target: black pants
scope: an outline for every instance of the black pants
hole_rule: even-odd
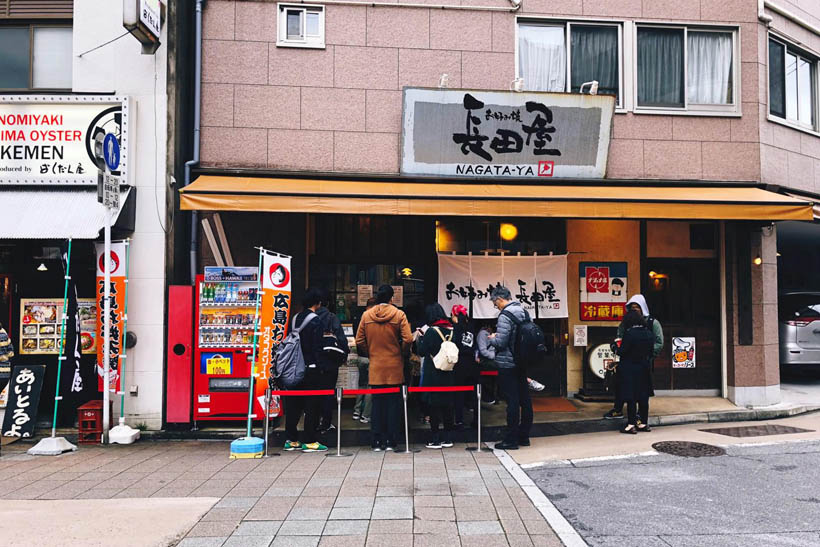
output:
[[[476,421],[476,396],[474,392],[455,392],[454,395],[455,406],[454,410],[455,416],[455,422],[461,424],[465,423],[464,416],[464,411],[465,407],[473,411],[473,421]]]
[[[649,402],[648,396],[637,401],[634,400],[626,401],[628,417],[628,424],[637,425],[637,420],[640,419],[644,424],[648,424]],[[636,406],[637,408],[637,415],[636,412]]]
[[[322,399],[321,418],[320,423],[322,427],[327,428],[332,422],[334,408],[337,404],[335,395],[330,395],[328,396],[323,396]],[[328,371],[327,371],[322,374],[322,389],[335,389],[337,384],[338,376],[338,368],[334,368]]]
[[[620,391],[620,383],[618,375],[618,369],[616,368],[613,375],[612,382],[612,387],[614,399],[613,406],[613,410],[619,413],[623,413],[624,400],[621,398]]]
[[[504,442],[511,444],[517,444],[522,441],[528,441],[533,420],[533,412],[531,399],[525,374],[516,369],[499,369],[498,382],[499,389],[507,402],[507,430],[505,434]]]
[[[447,442],[452,442],[452,431],[454,428],[454,410],[452,405],[429,405],[430,417],[431,441],[436,442],[444,441]],[[443,434],[440,432],[439,427],[443,422]]]
[[[388,394],[374,394],[372,401],[371,428],[372,445],[388,444],[395,445],[397,437],[401,428],[401,414],[402,398],[401,393],[392,393]],[[400,385],[374,385],[373,388],[379,388],[400,387]]]
[[[285,396],[283,401],[285,416],[285,426],[287,441],[299,441],[298,426],[300,419],[304,414],[304,431],[301,441],[306,444],[317,442],[318,436],[316,430],[318,426],[321,412],[322,396]],[[308,369],[304,380],[299,389],[308,390],[319,389],[323,380],[321,374],[314,370]]]

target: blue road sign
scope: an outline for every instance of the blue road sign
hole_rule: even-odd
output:
[[[117,139],[113,134],[109,133],[104,137],[103,148],[103,153],[106,164],[111,171],[116,171],[120,163],[120,147]]]

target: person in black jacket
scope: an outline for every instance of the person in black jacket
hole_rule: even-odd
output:
[[[479,381],[479,369],[476,360],[476,349],[475,336],[468,317],[468,311],[463,305],[454,305],[451,312],[451,320],[454,330],[454,340],[459,348],[459,359],[453,371],[454,375],[454,385],[463,386],[475,386]],[[461,428],[465,425],[464,412],[465,406],[473,411],[471,427],[476,427],[476,398],[474,392],[455,392],[454,396],[455,428]]]
[[[653,354],[654,334],[647,326],[646,321],[639,311],[629,310],[623,319],[624,333],[623,338],[617,352],[620,357],[617,378],[620,395],[627,405],[628,419],[628,425],[620,432],[630,434],[635,434],[639,431],[650,431],[648,423],[644,422],[639,425],[637,421],[636,405],[641,417],[648,419],[648,412],[650,389],[650,365]]]
[[[322,389],[336,389],[338,378],[339,366],[345,362],[350,351],[349,346],[340,321],[336,315],[330,312],[326,306],[331,302],[329,292],[323,288],[318,289],[320,297],[320,306],[316,311],[321,323],[323,340],[323,348],[319,360],[322,378]],[[319,429],[323,434],[335,429],[332,420],[334,406],[336,405],[335,395],[323,396]],[[331,343],[335,349],[330,348]]]
[[[422,387],[445,387],[454,385],[454,371],[443,371],[436,368],[433,362],[433,358],[439,351],[444,340],[450,340],[459,345],[455,339],[453,327],[440,304],[435,303],[427,306],[426,310],[427,322],[428,327],[418,343],[419,354],[422,358]],[[439,449],[453,446],[452,437],[452,431],[454,427],[454,400],[452,392],[423,392],[421,399],[428,406],[430,418],[431,438],[425,447],[433,449]],[[439,430],[439,426],[442,422],[444,430],[443,436]]]
[[[297,327],[301,327],[300,336],[300,343],[306,367],[304,381],[295,389],[308,390],[321,389],[326,381],[323,377],[320,366],[323,343],[323,331],[320,318],[316,312],[320,306],[320,292],[316,289],[308,289],[303,298],[303,309],[295,318],[293,324]],[[327,450],[326,446],[318,442],[318,429],[322,400],[322,396],[284,396],[285,426],[287,440],[284,447],[286,451],[300,450],[304,452],[322,452]],[[298,425],[303,413],[305,417],[304,424],[304,444],[298,441]]]

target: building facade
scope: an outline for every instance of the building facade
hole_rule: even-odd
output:
[[[403,284],[405,309],[417,318],[421,304],[441,297],[439,255],[567,255],[566,316],[543,324],[551,339],[551,365],[543,377],[555,394],[597,392],[595,345],[610,341],[618,323],[616,306],[585,308],[591,268],[609,268],[627,283],[625,292],[646,294],[652,314],[665,326],[667,342],[655,365],[655,389],[663,394],[721,395],[742,406],[780,402],[777,311],[777,221],[790,218],[772,210],[740,210],[754,201],[746,191],[767,191],[758,204],[805,207],[793,218],[812,220],[807,210],[820,192],[820,7],[807,0],[760,0],[651,2],[586,0],[393,3],[300,3],[211,0],[205,4],[202,43],[201,157],[191,187],[182,192],[182,210],[195,210],[213,224],[216,213],[228,236],[214,246],[204,232],[197,245],[195,270],[221,263],[226,245],[237,264],[254,265],[257,244],[293,256],[294,295],[310,284],[330,287],[339,316],[353,322],[362,309],[357,300],[360,285]],[[555,178],[506,178],[498,172],[439,177],[407,168],[407,142],[413,138],[406,93],[418,87],[474,95],[497,90],[514,102],[517,93],[596,93],[613,97],[614,113],[606,131],[605,176],[562,176],[556,159]],[[698,358],[684,366],[675,356],[690,345]],[[574,344],[582,326],[589,328],[586,345]],[[585,203],[585,207],[557,209],[558,202]],[[511,201],[486,205],[501,194]],[[505,238],[508,223],[518,234]]]

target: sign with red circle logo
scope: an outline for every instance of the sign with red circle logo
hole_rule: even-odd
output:
[[[112,274],[118,270],[120,263],[119,257],[116,252],[112,251],[110,252],[109,265],[109,272]],[[105,273],[104,253],[100,255],[99,260],[98,267],[101,272]]]
[[[289,284],[291,275],[288,268],[284,265],[280,263],[273,263],[269,269],[269,278],[274,288],[281,288],[285,287]]]

